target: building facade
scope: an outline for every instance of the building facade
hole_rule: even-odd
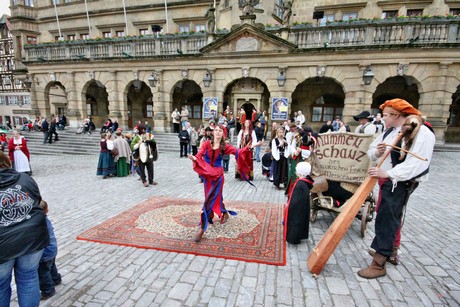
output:
[[[7,15],[3,15],[0,19],[0,60],[1,64],[0,77],[0,126],[4,126],[19,127],[30,118],[31,104],[29,92],[21,79],[17,77],[16,72],[13,43],[13,38],[10,31],[11,26],[8,20]]]
[[[292,1],[276,0],[260,3],[256,0],[215,2],[209,1],[166,1],[135,1],[11,0],[11,20],[16,62],[31,81],[32,113],[43,116],[65,112],[72,126],[76,126],[89,114],[98,126],[108,117],[116,120],[124,127],[132,127],[139,121],[153,119],[157,131],[172,131],[171,114],[174,109],[186,106],[189,110],[191,122],[196,125],[206,121],[204,109],[208,103],[217,101],[217,111],[222,111],[228,106],[236,112],[241,109],[250,112],[253,108],[266,111],[270,121],[281,121],[300,109],[312,127],[317,128],[325,122],[338,116],[354,126],[352,116],[368,109],[377,114],[379,105],[389,98],[402,97],[418,107],[433,125],[438,142],[460,141],[460,52],[460,1],[310,1],[302,0]]]

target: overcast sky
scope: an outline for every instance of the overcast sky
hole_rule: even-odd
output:
[[[8,0],[0,0],[0,17],[4,14],[10,15],[10,8],[9,10],[10,1]]]

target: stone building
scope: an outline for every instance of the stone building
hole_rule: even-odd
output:
[[[31,109],[30,96],[25,85],[21,79],[17,79],[13,45],[13,38],[10,31],[11,26],[6,15],[0,16],[0,61],[1,65],[0,76],[0,126],[4,126],[11,125],[11,127],[20,127],[29,117]]]
[[[418,107],[433,125],[438,142],[460,141],[460,51],[460,1],[423,0],[401,1],[336,1],[276,0],[260,2],[256,0],[218,1],[214,9],[212,1],[159,1],[131,0],[119,1],[45,0],[11,0],[11,21],[16,60],[27,68],[27,76],[32,80],[31,93],[33,113],[47,116],[61,112],[66,113],[71,125],[75,126],[90,114],[98,126],[108,117],[115,119],[124,127],[132,127],[140,120],[153,119],[156,131],[172,131],[171,112],[186,105],[190,112],[190,119],[194,126],[206,121],[203,115],[204,103],[216,100],[219,113],[229,106],[236,114],[242,107],[248,114],[253,108],[266,111],[270,120],[282,120],[300,109],[312,127],[317,128],[327,120],[339,116],[351,125],[355,125],[351,117],[367,109],[377,114],[379,104],[390,98],[401,97]]]

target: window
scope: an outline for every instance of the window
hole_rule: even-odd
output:
[[[149,34],[148,31],[148,29],[139,29],[139,35],[141,36],[145,36]]]
[[[202,111],[201,110],[201,105],[197,105],[193,106],[193,109],[192,118],[201,118]]]
[[[333,14],[327,14],[327,15],[325,14],[322,19],[319,20],[319,25],[322,26],[326,26],[327,24],[327,22],[333,22],[335,18],[335,15]]]
[[[116,31],[115,34],[116,37],[124,37],[125,36],[124,31],[125,30],[119,30],[121,31]]]
[[[8,96],[8,104],[11,105],[16,105],[18,102],[17,96]]]
[[[30,96],[28,95],[24,96],[23,95],[23,99],[24,105],[29,105],[31,104],[30,100]]]
[[[312,114],[312,122],[325,122],[329,120],[333,120],[336,117],[342,117],[343,107],[343,102],[340,98],[327,95],[328,96],[323,96],[317,99],[313,105]]]
[[[195,25],[195,32],[206,31],[206,27],[203,23],[202,25]]]
[[[407,10],[407,16],[413,17],[422,16],[423,14],[423,10],[419,9],[416,9],[412,10]]]
[[[52,0],[52,4],[54,5],[55,4],[60,4],[60,0]]]
[[[76,40],[76,35],[72,34],[74,35],[69,35],[67,36],[67,40],[71,41]]]
[[[80,38],[81,40],[85,40],[90,39],[89,34],[87,33],[82,33],[84,34],[80,34]]]
[[[6,104],[6,96],[0,96],[0,104]]]
[[[283,15],[284,11],[283,4],[283,0],[275,0],[275,13],[274,11],[275,16],[282,20],[283,20]]]
[[[24,5],[30,7],[34,7],[34,3],[33,0],[25,0],[24,3]]]
[[[152,118],[153,116],[153,105],[149,104],[147,105],[146,106],[146,117]]]
[[[449,14],[454,15],[460,15],[460,8],[456,8],[454,9],[450,9]]]
[[[355,19],[359,18],[358,17],[358,13],[356,12],[351,12],[347,13],[343,13],[342,20],[345,21],[349,21]]]
[[[186,32],[190,32],[190,28],[189,25],[179,25],[179,32],[181,33]]]
[[[393,18],[397,17],[398,16],[398,12],[397,10],[393,10],[391,11],[383,11],[381,17],[382,19]]]
[[[104,32],[102,33],[104,38],[111,38],[112,37],[112,33],[110,32]]]
[[[37,38],[33,36],[27,36],[27,44],[37,44]]]

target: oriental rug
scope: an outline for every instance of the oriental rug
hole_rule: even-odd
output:
[[[230,217],[226,223],[221,224],[216,216],[213,224],[210,224],[201,241],[197,243],[193,240],[199,229],[202,201],[198,200],[153,197],[87,231],[76,237],[80,240],[158,250],[237,260],[282,266],[286,265],[286,246],[283,236],[283,206],[272,204],[237,201],[225,201],[226,210],[236,211],[238,215]]]

